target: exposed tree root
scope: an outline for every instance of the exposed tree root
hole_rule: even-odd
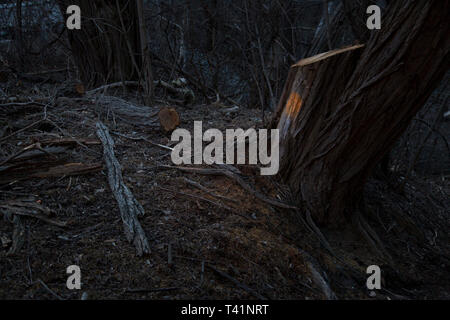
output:
[[[235,203],[238,203],[238,201],[234,199],[217,194],[205,187],[199,183],[195,181],[185,178],[184,177],[183,181],[190,185],[191,185],[199,189],[216,198],[217,198]]]
[[[314,222],[312,218],[311,213],[307,210],[305,216],[306,214],[306,222],[308,225],[317,236],[319,238],[320,242],[333,256],[337,258],[336,254],[335,254],[325,237],[317,226]]]
[[[257,191],[248,184],[240,177],[232,171],[224,169],[209,169],[199,168],[168,166],[159,166],[162,168],[166,168],[177,169],[181,171],[200,174],[209,175],[223,175],[231,179],[236,181],[242,188],[250,193],[258,199],[271,205],[282,208],[287,209],[298,209],[297,207],[284,203],[274,199],[269,198]]]
[[[393,261],[392,258],[385,248],[382,242],[374,230],[370,226],[364,218],[360,212],[355,212],[353,217],[353,221],[355,225],[369,244],[378,255],[387,259],[390,264],[393,265]]]
[[[206,265],[206,266],[221,276],[229,280],[233,283],[238,287],[246,291],[255,297],[260,300],[266,300],[268,299],[257,292],[257,291],[240,282],[228,274],[218,269],[211,265],[207,264]]]
[[[7,256],[13,255],[19,251],[22,247],[25,241],[25,228],[21,221],[20,217],[16,215],[15,215],[10,219],[13,221],[11,221],[14,225],[12,241],[12,245],[7,254]]]
[[[338,299],[336,295],[330,287],[327,281],[325,280],[326,276],[322,276],[326,273],[320,271],[322,270],[321,269],[319,265],[315,259],[306,252],[305,251],[301,251],[301,252],[304,257],[306,261],[306,264],[312,276],[314,282],[321,290],[326,298],[326,299],[331,300],[336,300]]]

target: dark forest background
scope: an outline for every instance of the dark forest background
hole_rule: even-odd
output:
[[[0,0],[0,215],[0,298],[39,299],[267,299],[450,299],[449,183],[450,171],[450,86],[448,25],[448,1],[368,0],[73,0]],[[280,175],[263,179],[250,165],[177,168],[170,162],[170,132],[177,127],[192,129],[193,122],[201,119],[210,128],[284,128]],[[66,266],[80,264],[83,274],[83,292],[66,290]],[[384,289],[374,292],[366,290],[367,265],[381,265]],[[82,30],[67,30],[65,9],[73,2],[82,6]],[[367,5],[376,3],[382,10],[382,30],[367,30],[365,23]],[[315,55],[331,51],[332,55],[322,60]],[[313,63],[293,65],[311,56]]]
[[[182,77],[192,81],[191,85],[196,92],[196,103],[211,103],[216,101],[219,93],[221,101],[259,109],[261,113],[273,111],[281,95],[289,67],[302,58],[330,49],[338,48],[357,42],[351,23],[344,14],[344,7],[340,1],[328,1],[328,12],[324,12],[324,0],[274,1],[239,1],[195,1],[145,1],[145,16],[149,33],[150,50],[153,57],[154,78],[170,82]],[[65,21],[57,1],[4,1],[0,5],[0,52],[2,59],[21,72],[32,74],[46,69],[65,68],[64,76],[69,79],[80,79],[66,36]],[[444,115],[448,111],[449,87],[449,74],[447,74],[400,141],[392,165],[399,169],[411,172],[415,170],[436,174],[450,171],[449,125],[449,121],[445,122]],[[333,34],[329,41],[323,38],[323,29],[328,27]],[[389,1],[375,1],[384,11]],[[23,6],[19,17],[17,8],[19,2]],[[103,76],[102,82],[108,83],[107,76]],[[160,99],[167,92],[160,92]],[[99,24],[108,23],[99,19]]]

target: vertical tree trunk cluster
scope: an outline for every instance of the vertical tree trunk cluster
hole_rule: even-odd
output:
[[[364,185],[372,170],[389,150],[427,99],[449,67],[450,57],[450,41],[448,23],[450,19],[450,1],[425,1],[392,1],[383,20],[382,29],[373,32],[365,47],[356,46],[323,54],[302,60],[291,68],[284,91],[273,120],[280,130],[280,174],[290,186],[304,209],[311,212],[316,221],[322,224],[337,224],[353,212],[361,199]]]
[[[144,90],[147,98],[151,98],[152,84],[152,78],[148,48],[147,34],[145,24],[142,0],[132,1],[106,0],[58,0],[59,8],[65,17],[68,5],[77,5],[81,8],[82,22],[82,30],[68,30],[68,38],[74,59],[80,72],[80,77],[87,85],[94,86],[110,82],[133,80],[140,80],[145,81]]]
[[[24,55],[24,51],[23,30],[23,24],[22,9],[23,1],[21,0],[16,0],[16,11],[15,16],[16,24],[16,28],[15,32],[16,36],[15,42],[18,55],[19,59],[19,61],[23,64]]]

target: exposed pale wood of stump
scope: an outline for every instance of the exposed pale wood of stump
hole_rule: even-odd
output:
[[[161,126],[165,132],[170,132],[176,129],[177,127],[180,123],[180,118],[177,112],[174,108],[171,108],[163,107],[159,112],[158,114]]]

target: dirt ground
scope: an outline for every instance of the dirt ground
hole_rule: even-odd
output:
[[[253,196],[233,180],[224,176],[200,175],[162,167],[172,165],[169,151],[149,142],[170,146],[169,136],[160,129],[158,123],[147,125],[141,124],[156,118],[140,119],[127,118],[115,112],[114,100],[102,104],[94,97],[59,99],[39,105],[0,107],[0,182],[0,204],[22,201],[51,209],[51,221],[68,222],[64,228],[33,217],[21,216],[23,245],[12,255],[14,225],[4,206],[0,224],[0,299],[79,299],[85,291],[90,299],[320,299],[336,297],[340,299],[450,299],[449,185],[447,176],[409,179],[400,191],[401,177],[393,173],[387,182],[371,179],[366,191],[367,221],[383,243],[385,254],[378,252],[350,222],[335,229],[320,228],[320,234],[309,229],[301,211],[277,208]],[[46,151],[63,138],[75,138],[78,142],[66,147],[57,157],[64,162],[91,164],[103,163],[103,149],[101,144],[85,142],[97,140],[95,123],[100,120],[108,127],[115,142],[115,155],[122,166],[124,181],[145,210],[145,216],[139,218],[150,244],[151,253],[140,257],[136,255],[135,247],[126,240],[118,206],[109,187],[105,167],[98,171],[78,175],[47,178],[23,178],[23,172],[16,172],[18,179],[8,180],[8,157],[39,141]],[[202,120],[205,128],[262,128],[261,110],[242,109],[228,113],[224,110],[230,107],[216,104],[187,106],[171,104],[180,113],[181,127],[191,129],[195,120]],[[246,182],[256,190],[270,198],[289,202],[289,193],[274,178],[260,177],[255,167],[237,166]],[[372,293],[366,287],[366,267],[373,264],[380,265],[383,274],[382,289]],[[69,290],[66,286],[67,276],[66,267],[77,264],[81,268],[82,290]],[[19,86],[13,90],[20,96],[39,96],[26,85]],[[196,187],[188,181],[195,181],[213,192],[214,196]],[[147,111],[152,115],[167,103],[161,102]],[[41,153],[42,162],[53,160],[52,155]],[[321,233],[326,238],[332,250],[319,240]],[[45,117],[49,120],[29,126]],[[130,93],[125,99],[136,101]]]

